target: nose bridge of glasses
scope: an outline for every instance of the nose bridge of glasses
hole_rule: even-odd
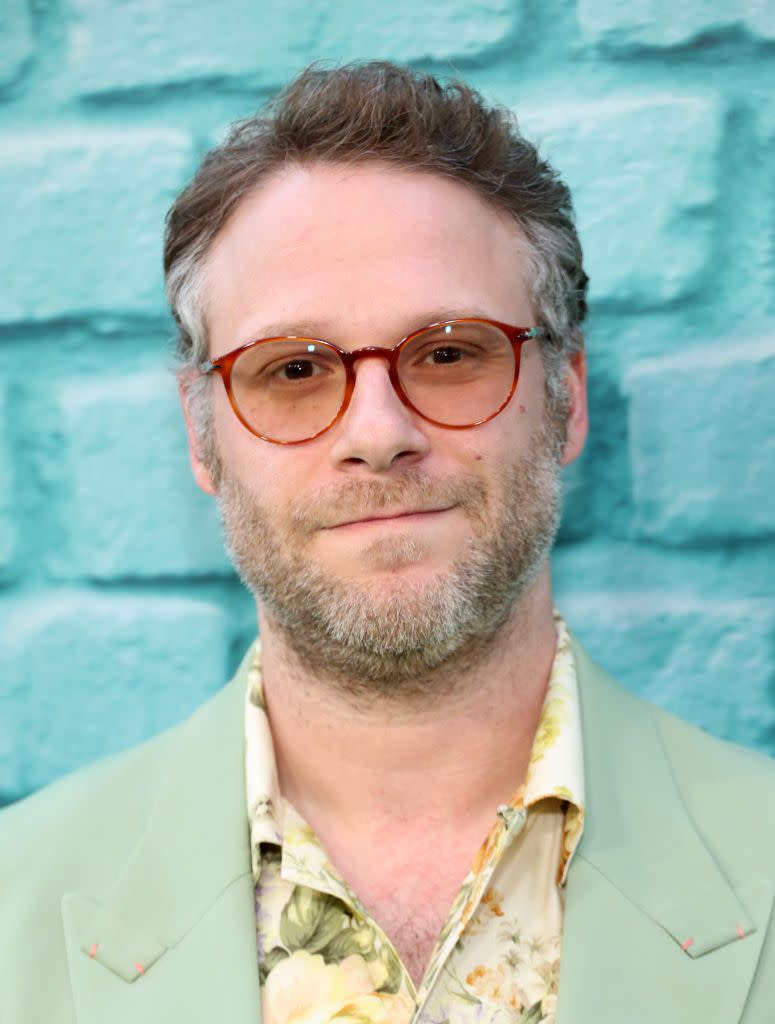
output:
[[[366,386],[366,394],[370,396],[370,405],[374,397],[373,387],[377,379],[381,379],[380,389],[387,386],[392,395],[403,404],[408,404],[398,377],[398,356],[401,345],[391,348],[379,346],[365,346],[348,352],[344,351],[340,352],[345,364],[350,383],[345,401],[345,407],[349,406],[351,400],[358,391],[356,372],[358,362],[373,359],[383,360],[387,364],[384,370],[385,378],[375,378],[369,373],[361,386]]]
[[[366,346],[348,352],[343,350],[341,353],[342,357],[348,368],[354,369],[358,361],[369,358],[380,358],[386,360],[389,366],[393,366],[395,349],[386,348],[378,346]]]

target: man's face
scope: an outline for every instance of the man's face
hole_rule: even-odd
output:
[[[547,413],[539,341],[524,344],[519,384],[512,402],[494,420],[470,430],[449,430],[427,423],[402,404],[391,385],[384,359],[364,359],[357,363],[355,392],[343,420],[316,440],[288,448],[255,438],[235,418],[220,382],[214,381],[213,406],[216,458],[209,466],[192,456],[199,486],[218,495],[228,542],[240,574],[261,600],[265,614],[307,665],[352,686],[406,693],[435,671],[487,645],[544,568],[558,513],[558,463],[575,457],[584,439],[583,362],[579,359],[569,371],[571,408],[567,440]],[[207,315],[212,357],[262,335],[299,334],[329,340],[344,349],[372,346],[393,347],[406,333],[435,321],[477,315],[522,326],[535,324],[516,224],[463,185],[435,175],[400,170],[376,163],[352,166],[320,165],[282,170],[242,203],[214,244],[209,265]]]

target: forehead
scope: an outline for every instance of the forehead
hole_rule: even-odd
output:
[[[212,350],[221,352],[267,332],[267,328],[286,323],[332,336],[350,332],[392,333],[412,330],[426,311],[439,309],[482,314],[519,324],[532,320],[522,234],[515,221],[467,186],[436,174],[399,169],[375,163],[351,166],[331,165],[292,166],[273,175],[239,205],[216,239],[208,258],[206,307]]]

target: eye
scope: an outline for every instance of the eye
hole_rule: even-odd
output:
[[[436,347],[429,351],[424,357],[426,361],[439,365],[458,362],[465,357],[466,353],[459,347],[447,345]]]
[[[272,373],[284,380],[290,381],[303,380],[309,379],[323,372],[322,367],[310,360],[301,359],[297,359],[284,363]]]
[[[474,363],[482,360],[486,355],[475,342],[460,338],[448,341],[431,340],[420,346],[411,355],[411,361],[413,365],[430,369],[436,367],[457,366]]]

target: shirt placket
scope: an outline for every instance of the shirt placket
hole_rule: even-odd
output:
[[[419,1021],[442,971],[455,946],[478,907],[488,887],[495,869],[505,850],[521,832],[524,827],[527,815],[527,809],[504,805],[498,811],[499,824],[495,827],[501,830],[490,858],[478,874],[473,887],[459,907],[457,899],[450,913],[459,915],[453,926],[446,934],[441,945],[436,948],[431,956],[428,968],[417,992],[417,1007],[413,1021]],[[462,896],[467,887],[464,882]]]

